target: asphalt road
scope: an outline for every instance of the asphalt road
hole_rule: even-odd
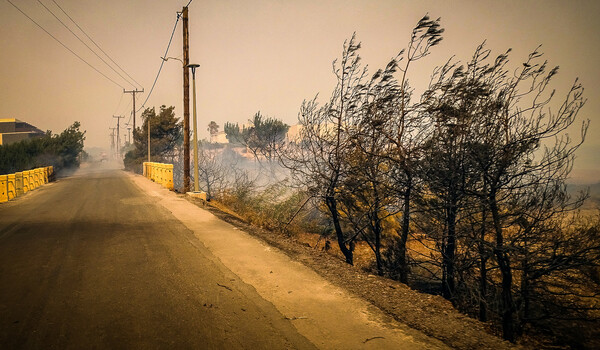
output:
[[[132,183],[124,172],[90,167],[79,171],[75,175],[44,186],[14,201],[0,204],[0,348],[67,349],[142,349],[165,348],[216,349],[303,349],[314,347],[272,304],[261,297],[254,288],[244,283],[207,250],[192,232]]]

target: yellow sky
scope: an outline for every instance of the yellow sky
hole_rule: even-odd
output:
[[[517,65],[540,43],[550,65],[560,65],[560,72],[553,84],[561,98],[577,76],[583,84],[588,101],[579,117],[592,120],[586,143],[579,151],[574,173],[577,181],[600,181],[600,104],[599,32],[600,1],[412,1],[304,0],[300,1],[194,0],[190,6],[190,61],[202,65],[196,72],[200,137],[207,137],[206,126],[212,119],[222,126],[227,121],[244,123],[259,109],[265,115],[282,119],[289,124],[295,124],[300,103],[318,93],[325,100],[336,82],[331,72],[331,61],[340,55],[343,42],[355,32],[363,45],[361,55],[372,70],[379,68],[407,44],[412,26],[427,12],[432,17],[441,17],[445,31],[443,43],[414,70],[411,80],[416,87],[423,87],[433,67],[442,63],[453,55],[463,61],[469,58],[476,46],[485,39],[495,54],[513,47],[512,60]],[[113,115],[126,115],[129,120],[131,95],[122,95],[122,88],[132,88],[93,55],[35,0],[10,0],[89,63],[123,87],[110,82],[66,50],[4,0],[0,0],[0,117],[24,120],[44,130],[59,132],[78,119],[87,131],[87,146],[109,146],[109,128],[117,125]],[[139,108],[151,87],[176,19],[176,14],[189,0],[157,1],[136,0],[122,1],[54,0],[122,67],[146,89],[137,102]],[[182,84],[181,63],[173,60],[167,62],[147,106],[174,105],[178,116],[182,114]],[[176,30],[169,56],[182,57],[181,21]],[[52,0],[39,0],[59,16],[60,12]],[[573,128],[572,135],[578,138],[578,128]]]

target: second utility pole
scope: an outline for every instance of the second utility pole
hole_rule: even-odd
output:
[[[125,118],[122,116],[113,116],[113,118],[117,118],[117,140],[116,149],[117,157],[121,156],[120,155],[119,149],[120,145],[120,119]]]
[[[111,139],[111,158],[114,158],[115,136],[115,129],[117,128],[109,128],[111,131],[111,135],[110,133]]]
[[[183,114],[184,158],[184,166],[183,181],[184,193],[189,191],[190,187],[190,126],[189,117],[190,113],[189,108],[189,71],[188,67],[189,61],[189,42],[188,19],[188,8],[187,6],[182,9],[183,33],[183,84],[184,82],[183,91]]]
[[[136,113],[135,94],[138,93],[143,93],[144,91],[143,87],[142,90],[137,90],[137,87],[135,90],[125,91],[127,90],[123,89],[123,93],[132,93],[133,97],[133,127],[134,131],[136,127]]]

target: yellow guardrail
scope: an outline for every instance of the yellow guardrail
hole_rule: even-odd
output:
[[[155,182],[160,184],[166,188],[170,190],[174,190],[173,177],[173,164],[169,164],[152,162],[143,162],[143,175],[147,178]]]
[[[4,175],[0,175],[0,203],[8,201],[20,196],[44,184],[48,183],[54,174],[54,170],[52,166],[48,166],[31,170]]]

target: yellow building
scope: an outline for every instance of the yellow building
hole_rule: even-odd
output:
[[[32,125],[14,118],[0,118],[0,145],[5,145],[17,142],[26,139],[43,136],[45,133],[39,129]]]

